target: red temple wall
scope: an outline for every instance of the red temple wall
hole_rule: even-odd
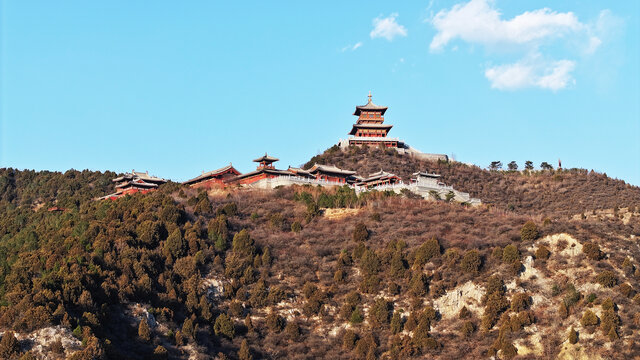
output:
[[[210,189],[219,187],[224,186],[223,179],[217,178],[211,178],[204,181],[198,182],[191,185],[189,186],[192,188],[201,188]]]
[[[257,175],[242,179],[238,181],[238,184],[250,184],[266,178],[274,178],[278,176],[276,175],[269,174],[263,173],[259,174],[257,174]]]
[[[327,175],[319,175],[315,177],[318,180],[323,180],[327,181],[334,182],[346,183],[346,177],[342,177]]]

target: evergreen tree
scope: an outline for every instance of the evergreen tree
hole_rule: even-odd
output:
[[[492,161],[490,165],[490,170],[494,170],[493,171],[497,170],[502,169],[502,162],[500,161]]]
[[[287,322],[286,327],[285,325],[284,333],[290,341],[297,342],[299,339],[301,334],[300,332],[300,328],[296,321],[292,320],[292,321]]]
[[[573,326],[572,328],[570,329],[568,339],[571,344],[576,344],[578,341],[578,335]]]
[[[525,162],[525,169],[528,170],[532,170],[534,169],[533,162],[528,160],[526,161]]]
[[[366,241],[369,237],[369,231],[364,223],[358,223],[354,229],[353,234],[353,240],[357,242],[364,241]]]
[[[402,332],[402,328],[403,326],[401,316],[399,312],[395,311],[393,314],[390,325],[391,330],[392,334],[397,334],[401,332]]]
[[[251,354],[250,348],[246,339],[242,339],[244,340],[241,343],[240,348],[238,352],[238,358],[241,360],[252,360],[253,358]]]
[[[375,300],[375,301],[369,312],[369,322],[372,326],[377,327],[383,326],[389,324],[390,310],[390,304],[384,298],[380,297]]]
[[[235,330],[233,322],[229,316],[223,313],[218,316],[215,321],[214,326],[214,331],[217,336],[223,336],[229,339],[233,339],[235,335]]]
[[[537,228],[536,224],[532,221],[527,221],[523,226],[521,230],[521,237],[522,241],[532,241],[538,238],[539,234],[538,228]]]
[[[13,358],[19,354],[20,350],[19,342],[12,331],[6,331],[2,336],[0,340],[0,358],[5,359],[9,359]]]
[[[166,257],[175,259],[184,255],[185,245],[180,228],[176,228],[169,236],[166,240],[163,248],[163,252]]]
[[[462,271],[473,274],[477,274],[482,263],[482,260],[477,250],[473,249],[474,250],[468,250],[464,255],[460,263],[460,267]]]
[[[147,342],[151,341],[151,332],[148,324],[146,319],[144,318],[140,321],[138,329],[138,335],[142,341]]]

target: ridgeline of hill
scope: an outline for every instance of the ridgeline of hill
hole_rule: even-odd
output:
[[[0,358],[139,359],[346,359],[491,358],[511,359],[632,358],[639,355],[640,307],[640,221],[638,189],[602,175],[577,170],[530,173],[491,172],[461,164],[425,163],[378,149],[355,149],[345,153],[330,150],[310,162],[327,163],[366,174],[384,169],[408,179],[413,171],[426,170],[442,174],[444,182],[489,204],[473,208],[380,192],[357,194],[352,189],[296,186],[264,191],[231,188],[207,194],[170,182],[155,192],[102,201],[91,200],[110,192],[114,173],[69,171],[65,173],[0,170]],[[611,209],[613,216],[593,216],[591,209]],[[67,210],[52,212],[46,210],[54,204]],[[568,218],[589,211],[583,218]]]
[[[316,163],[333,165],[346,169],[354,170],[363,176],[382,170],[399,175],[405,182],[409,181],[413,173],[423,171],[440,174],[443,182],[460,191],[467,192],[473,197],[481,199],[483,203],[493,205],[499,209],[513,211],[524,214],[552,217],[569,216],[591,212],[595,210],[628,207],[640,207],[640,188],[595,172],[582,169],[568,169],[545,171],[489,171],[478,167],[456,162],[433,162],[399,154],[392,149],[385,149],[361,147],[351,147],[345,152],[334,146],[323,153],[314,157],[306,164],[305,168]]]

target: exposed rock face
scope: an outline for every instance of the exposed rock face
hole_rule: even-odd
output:
[[[527,337],[515,340],[514,345],[517,349],[517,354],[523,356],[528,355],[541,356],[543,355],[544,349],[542,342],[542,336],[539,331],[536,325],[533,325],[527,328]]]
[[[51,354],[49,348],[51,344],[60,339],[64,349],[64,358],[67,358],[77,351],[81,349],[82,343],[72,335],[71,331],[61,326],[56,326],[54,327],[48,327],[37,330],[30,333],[22,334],[16,333],[16,338],[22,342],[30,343],[30,350],[36,355],[48,359]]]
[[[149,313],[147,309],[140,304],[136,303],[131,306],[131,316],[133,316],[137,318],[138,319],[145,319],[150,328],[154,328],[159,325],[158,324],[153,314]]]
[[[578,344],[572,345],[567,342],[563,346],[559,354],[558,355],[557,360],[600,360],[603,358],[596,353],[592,352],[588,352],[584,347]]]
[[[582,253],[582,245],[575,238],[570,235],[565,233],[561,233],[548,236],[537,242],[543,244],[548,244],[548,245],[552,251],[559,251],[558,254],[564,256],[576,256]],[[561,246],[561,244],[567,246]]]
[[[205,277],[202,282],[203,286],[206,290],[207,297],[211,300],[221,297],[223,293],[224,289],[224,285],[223,281],[217,278],[213,277]]]
[[[446,292],[446,294],[433,301],[434,306],[440,313],[443,319],[448,319],[456,317],[461,309],[465,306],[477,315],[481,315],[481,305],[480,303],[485,291],[483,287],[470,281],[458,286],[452,290]]]

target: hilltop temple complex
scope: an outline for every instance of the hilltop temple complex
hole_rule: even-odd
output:
[[[377,105],[372,102],[372,96],[370,91],[367,104],[360,106],[356,106],[353,116],[359,116],[348,135],[352,135],[346,139],[340,139],[338,145],[341,149],[345,150],[350,146],[381,146],[394,149],[399,153],[410,156],[426,160],[437,161],[448,161],[448,156],[444,154],[436,154],[424,153],[410,146],[400,139],[387,136],[393,125],[388,124],[384,124],[384,116],[389,107]]]
[[[149,175],[149,172],[137,172],[133,169],[131,173],[127,173],[112,180],[115,185],[116,192],[100,198],[101,199],[116,199],[125,195],[131,195],[139,192],[144,194],[157,189],[159,185],[163,184],[167,182],[165,179]]]
[[[232,187],[239,187],[261,189],[273,189],[280,186],[301,185],[328,186],[348,186],[358,193],[375,190],[380,191],[391,191],[399,193],[407,190],[426,198],[439,199],[443,198],[474,205],[480,203],[480,199],[473,199],[467,194],[455,190],[440,181],[440,175],[423,172],[414,173],[409,183],[404,183],[400,176],[381,170],[365,177],[357,175],[355,171],[340,168],[327,164],[315,164],[307,169],[293,167],[289,166],[287,170],[277,169],[274,165],[279,159],[266,154],[252,161],[258,164],[255,170],[244,174],[234,168],[232,164],[212,171],[206,172],[182,183],[190,187],[210,190],[215,188]],[[350,137],[346,140],[341,140],[339,144],[343,150],[351,146],[374,146],[394,149],[401,154],[434,161],[448,161],[448,156],[441,154],[426,154],[412,148],[400,139],[387,137],[393,125],[383,123],[387,107],[374,104],[369,92],[367,105],[357,106],[354,115],[359,117],[349,133]],[[115,184],[116,192],[99,199],[116,199],[122,196],[140,192],[145,193],[156,189],[168,180],[155,177],[145,173],[133,171],[112,180]]]

